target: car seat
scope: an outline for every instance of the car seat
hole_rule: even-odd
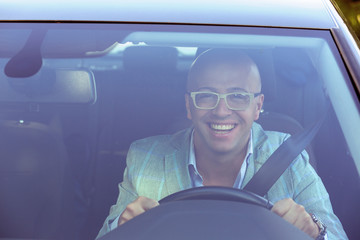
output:
[[[37,114],[31,118],[28,114],[22,114],[21,118],[8,119],[0,121],[0,210],[0,237],[17,238],[54,238],[61,209],[63,170],[67,160],[66,150],[62,140],[60,125],[56,116],[46,116],[49,121],[44,123],[44,117]]]
[[[58,107],[73,103],[83,103],[91,102],[96,99],[92,74],[83,70],[59,69],[50,69],[44,68],[36,76],[29,78],[9,78],[0,72],[1,97],[0,102],[0,216],[0,237],[11,238],[58,239],[63,206],[64,180],[65,169],[68,163],[69,152],[64,143],[63,120],[60,115]]]

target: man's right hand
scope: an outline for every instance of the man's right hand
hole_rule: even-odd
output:
[[[146,211],[159,205],[160,204],[156,201],[152,199],[146,197],[140,196],[134,201],[128,205],[120,216],[118,222],[118,226],[119,226],[133,218],[145,212]]]

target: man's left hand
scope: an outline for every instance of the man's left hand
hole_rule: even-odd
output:
[[[275,213],[301,230],[306,233],[310,236],[315,239],[318,236],[319,232],[318,226],[314,222],[311,217],[311,215],[307,212],[303,206],[296,203],[291,199],[289,197],[288,199],[284,199],[279,201],[275,203],[271,211]]]

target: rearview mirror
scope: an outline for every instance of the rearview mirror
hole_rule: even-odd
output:
[[[34,103],[81,103],[85,104],[94,103],[96,100],[96,91],[94,77],[91,71],[83,69],[56,69],[44,68],[32,77],[22,78],[14,78],[8,77],[2,72],[0,75],[0,103],[25,103],[29,102]]]

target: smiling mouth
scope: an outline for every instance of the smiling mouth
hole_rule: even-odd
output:
[[[234,129],[236,125],[234,124],[209,124],[210,128],[215,131],[219,133],[225,133],[229,132]]]

